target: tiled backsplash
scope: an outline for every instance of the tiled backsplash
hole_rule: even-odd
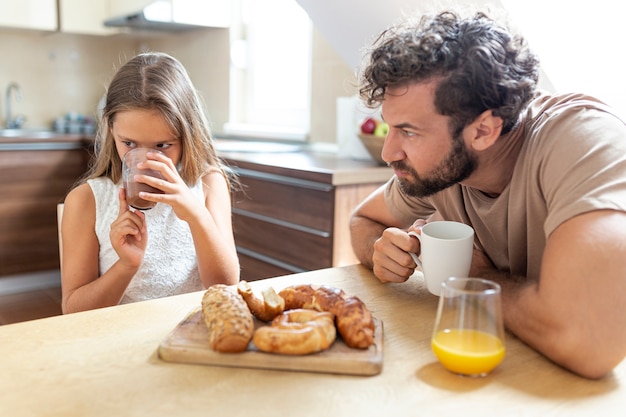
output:
[[[50,127],[56,118],[69,112],[74,112],[86,115],[95,114],[98,103],[116,67],[138,52],[144,50],[160,50],[174,55],[186,66],[194,83],[204,98],[215,131],[219,131],[228,118],[228,86],[229,58],[228,48],[229,38],[227,29],[209,29],[172,35],[139,37],[126,35],[104,36],[74,35],[61,33],[45,33],[4,30],[0,31],[0,54],[3,58],[0,67],[0,90],[3,100],[5,90],[10,82],[17,82],[22,90],[22,100],[18,102],[12,101],[12,115],[23,115],[27,118],[25,127]],[[323,142],[335,142],[335,130],[336,122],[335,105],[336,97],[354,94],[353,84],[353,69],[349,68],[319,34],[314,35],[314,54],[311,135],[312,141]],[[4,99],[0,118],[0,124],[4,127]]]

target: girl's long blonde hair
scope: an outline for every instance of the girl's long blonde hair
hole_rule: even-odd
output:
[[[168,54],[156,52],[145,52],[133,57],[117,71],[108,88],[104,107],[94,147],[94,160],[83,181],[98,177],[107,176],[116,184],[121,178],[121,160],[116,150],[111,128],[117,113],[121,111],[139,109],[160,111],[176,136],[181,140],[182,153],[179,165],[179,173],[187,185],[194,185],[207,171],[217,169],[228,178],[226,168],[216,153],[211,136],[209,125],[205,115],[203,103],[191,81],[186,70],[180,62]]]

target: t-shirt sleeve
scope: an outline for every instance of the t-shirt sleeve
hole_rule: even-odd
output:
[[[543,145],[535,150],[542,154],[530,156],[529,160],[534,161],[542,197],[545,201],[547,213],[544,229],[546,236],[553,232],[561,223],[579,214],[600,209],[610,209],[626,211],[626,127],[620,119],[591,103],[587,106],[583,101],[575,109],[551,114],[542,123],[541,135],[550,135],[549,140],[539,140]]]

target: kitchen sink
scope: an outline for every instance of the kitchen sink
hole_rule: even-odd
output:
[[[0,129],[0,138],[23,138],[42,139],[53,138],[59,136],[59,133],[51,130],[41,129],[26,129],[20,128],[18,129]]]

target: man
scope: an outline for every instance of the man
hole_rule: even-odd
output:
[[[431,17],[426,16],[416,25],[404,24],[386,31],[376,41],[360,76],[360,95],[371,108],[381,104],[382,116],[390,127],[381,156],[394,170],[394,177],[357,207],[351,219],[351,235],[355,254],[383,282],[405,282],[417,267],[408,252],[420,253],[419,241],[406,232],[416,230],[430,218],[459,221],[475,228],[475,246],[470,275],[495,280],[502,286],[505,326],[522,340],[562,366],[589,379],[604,376],[623,360],[626,352],[626,192],[626,126],[607,106],[585,95],[550,95],[537,90],[538,61],[521,38],[514,35],[482,13],[465,19],[451,11]]]

